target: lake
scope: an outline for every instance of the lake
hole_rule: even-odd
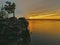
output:
[[[60,19],[58,20],[59,19],[54,20],[56,19],[31,19],[27,20],[29,21],[29,28],[31,33],[32,31],[31,36],[31,41],[32,45],[60,45]]]

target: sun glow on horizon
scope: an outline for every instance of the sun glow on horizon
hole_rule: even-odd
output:
[[[60,15],[52,14],[46,14],[48,15],[44,15],[32,16],[28,17],[28,19],[60,19]]]

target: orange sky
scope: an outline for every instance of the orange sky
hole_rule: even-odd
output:
[[[59,12],[60,14],[60,0],[0,0],[0,4],[2,5],[3,4],[7,1],[15,2],[16,4],[16,17],[27,16],[37,16],[40,15],[38,16],[43,15],[47,15],[48,12],[48,15],[52,14],[59,15],[60,15]],[[1,6],[0,5],[0,7],[1,7]],[[56,14],[56,13],[57,13],[58,14]]]

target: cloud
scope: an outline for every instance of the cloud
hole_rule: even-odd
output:
[[[14,1],[16,4],[16,15],[22,14],[19,16],[24,16],[26,12],[27,13],[36,13],[36,14],[40,13],[51,12],[52,10],[52,12],[60,10],[60,0],[8,0],[10,1]],[[0,0],[0,5],[1,3],[1,2],[5,2],[5,0]]]
[[[17,0],[17,5],[18,11],[20,9],[24,11],[22,12],[31,13],[38,13],[43,12],[41,13],[52,11],[60,10],[60,0]]]

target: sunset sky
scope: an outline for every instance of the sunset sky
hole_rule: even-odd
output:
[[[17,17],[24,16],[35,16],[39,15],[37,16],[44,15],[48,15],[52,14],[56,15],[60,15],[60,0],[0,0],[0,5],[3,4],[4,4],[5,1],[11,1],[16,3],[16,15]],[[1,7],[2,6],[0,6],[0,7]]]

